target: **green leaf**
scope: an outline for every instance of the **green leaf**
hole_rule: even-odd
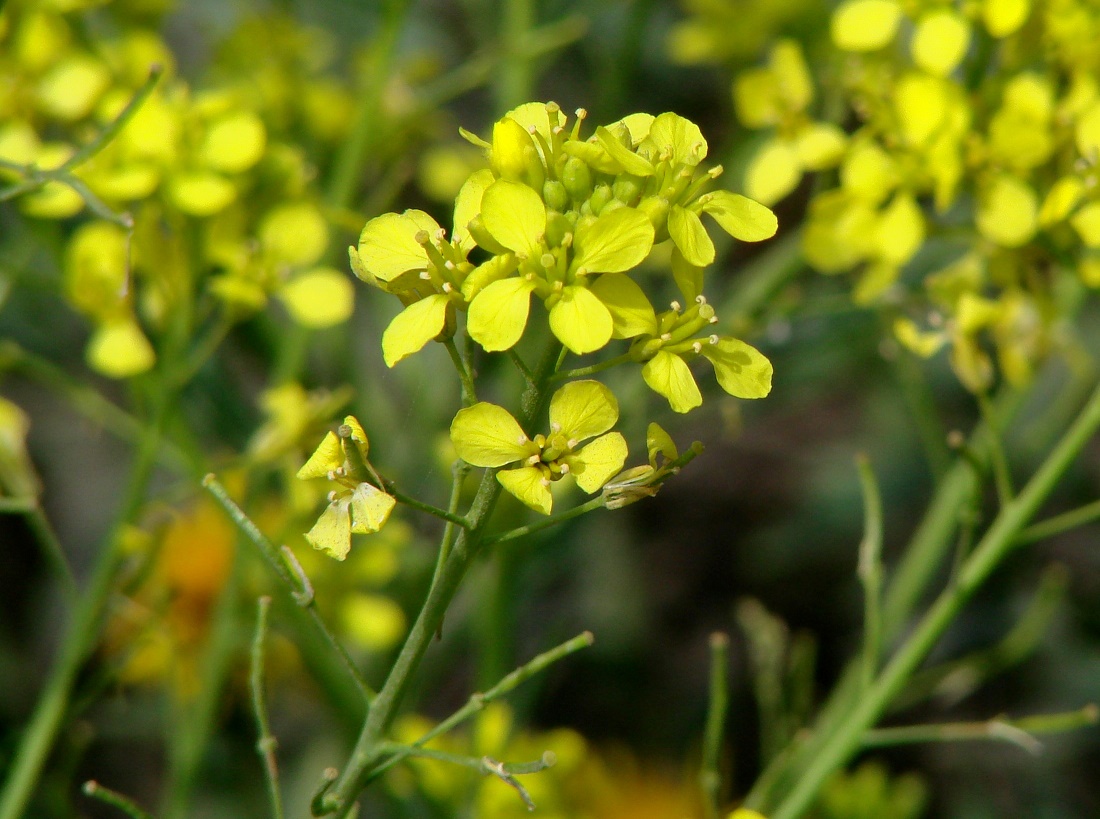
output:
[[[603,275],[589,289],[606,307],[612,318],[614,338],[629,338],[646,333],[657,334],[657,323],[654,310],[643,290],[639,285],[627,276],[615,275]]]
[[[571,268],[574,272],[583,268],[588,273],[614,273],[627,271],[641,263],[650,252],[654,239],[654,229],[648,217],[640,211],[630,207],[622,207],[605,213],[590,223],[584,224],[577,228],[574,244],[575,250]]]
[[[467,331],[474,340],[489,352],[507,350],[514,346],[522,336],[528,319],[530,304],[530,294],[534,288],[533,284],[522,278],[507,278],[490,283],[477,293],[469,307],[467,321]]]
[[[428,342],[439,335],[444,329],[449,298],[441,294],[434,294],[411,304],[393,319],[383,334],[382,341],[382,349],[386,365],[391,368],[398,362],[422,349]]]
[[[575,454],[562,459],[569,464],[571,473],[582,490],[590,494],[597,492],[610,479],[621,471],[628,453],[627,445],[624,437],[619,432],[612,432],[596,439]]]
[[[765,397],[770,391],[773,371],[771,362],[757,350],[736,338],[720,338],[716,344],[703,344],[702,354],[710,360],[714,367],[717,379],[721,387],[729,394],[739,398],[750,399]]]
[[[767,207],[747,197],[724,190],[719,190],[705,195],[701,199],[703,211],[710,214],[727,233],[737,239],[747,242],[761,241],[772,237],[776,232],[778,224],[775,214]]]
[[[700,267],[704,267],[714,262],[715,252],[713,244],[698,215],[694,212],[674,204],[670,210],[668,218],[669,234],[687,262]]]
[[[549,410],[549,417],[552,433],[560,431],[572,441],[578,442],[605,432],[613,427],[619,416],[618,405],[613,393],[603,384],[594,380],[580,380],[566,384],[555,392],[551,399]]]
[[[305,538],[314,548],[324,552],[336,560],[344,560],[350,549],[351,529],[349,508],[351,498],[338,498],[327,506],[309,532],[305,534]]]
[[[497,473],[497,479],[506,490],[530,508],[545,515],[549,515],[552,510],[553,497],[549,487],[549,481],[545,479],[541,470],[535,467],[523,467]]]
[[[470,407],[459,410],[450,426],[450,436],[459,457],[474,466],[483,467],[500,467],[538,453],[538,447],[528,439],[517,421],[502,407],[484,402],[480,402]]]
[[[602,349],[610,341],[613,330],[613,320],[607,307],[584,286],[575,285],[565,287],[558,302],[550,310],[549,322],[552,332],[567,348],[578,355]]]
[[[662,350],[643,366],[642,375],[647,385],[656,392],[666,398],[675,412],[686,413],[702,404],[702,396],[688,366],[680,357]]]
[[[523,257],[537,257],[541,251],[541,243],[546,227],[546,209],[539,195],[526,185],[502,179],[495,182],[485,190],[481,205],[481,221],[491,236],[503,246]]]
[[[394,498],[380,489],[366,482],[361,482],[353,491],[350,502],[352,524],[351,529],[352,533],[370,534],[378,532],[386,523],[396,503]]]

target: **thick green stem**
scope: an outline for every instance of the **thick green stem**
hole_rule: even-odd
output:
[[[501,22],[501,50],[505,56],[502,68],[497,75],[495,88],[498,113],[502,114],[529,100],[533,83],[533,72],[529,56],[522,47],[534,22],[534,0],[504,0]]]
[[[807,810],[826,779],[858,750],[865,734],[874,725],[969,599],[1012,550],[1018,537],[1082,449],[1100,426],[1100,389],[1096,389],[1074,423],[1021,492],[1003,508],[971,555],[963,564],[954,583],[940,595],[909,637],[844,721],[830,736],[777,808],[769,814],[772,819],[796,819]]]

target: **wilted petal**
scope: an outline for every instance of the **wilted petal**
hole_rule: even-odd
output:
[[[303,466],[296,472],[296,477],[300,479],[308,479],[327,476],[332,471],[342,466],[344,462],[344,455],[337,435],[331,431],[326,434],[321,443]]]
[[[351,526],[349,510],[351,501],[349,497],[334,500],[326,507],[310,531],[304,535],[306,540],[315,548],[338,560],[344,560],[350,549]]]
[[[378,532],[385,524],[396,503],[395,499],[380,489],[366,482],[361,482],[353,491],[350,502],[352,524],[351,532],[367,534]]]

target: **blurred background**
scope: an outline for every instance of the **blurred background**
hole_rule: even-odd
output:
[[[432,348],[390,370],[381,363],[379,339],[396,306],[357,281],[350,319],[319,328],[295,320],[295,300],[269,288],[245,311],[244,267],[225,259],[292,226],[290,244],[319,244],[299,266],[347,270],[346,253],[367,217],[417,206],[447,225],[456,188],[485,158],[457,134],[460,126],[483,137],[507,109],[528,100],[552,100],[601,124],[635,111],[673,111],[699,124],[734,191],[762,136],[737,124],[730,87],[736,72],[759,64],[780,36],[800,41],[818,78],[827,83],[829,3],[806,0],[689,0],[292,2],[124,0],[108,3],[8,1],[0,12],[0,113],[16,121],[22,84],[37,84],[72,51],[155,56],[199,120],[209,111],[248,111],[261,119],[267,140],[254,167],[221,170],[235,187],[233,205],[203,225],[184,193],[160,194],[159,218],[196,217],[179,240],[153,237],[138,245],[142,310],[157,312],[151,278],[182,259],[237,311],[223,332],[215,311],[194,324],[218,343],[179,394],[147,500],[122,530],[125,552],[102,643],[84,666],[28,817],[118,816],[78,792],[89,777],[129,795],[161,818],[256,815],[267,810],[248,691],[248,655],[258,594],[275,594],[266,681],[289,815],[303,815],[320,770],[343,757],[361,718],[354,691],[227,519],[200,493],[198,477],[215,470],[268,535],[299,553],[323,612],[376,685],[418,608],[435,560],[436,521],[402,511],[381,534],[358,539],[344,565],[315,554],[302,539],[321,498],[291,477],[336,418],[355,413],[372,439],[372,457],[400,485],[444,505],[450,477],[445,431],[459,399],[444,351]],[[919,363],[902,355],[875,311],[852,304],[847,280],[812,273],[798,257],[799,228],[815,179],[810,176],[776,208],[781,230],[771,242],[721,248],[707,287],[724,325],[760,348],[775,364],[774,392],[762,402],[738,402],[709,385],[702,410],[681,418],[631,372],[611,373],[628,439],[639,440],[649,419],[660,422],[682,448],[699,439],[707,450],[653,499],[493,548],[475,568],[426,660],[397,733],[411,738],[527,659],[587,628],[596,644],[536,677],[449,740],[448,748],[528,761],[553,748],[560,764],[525,780],[545,817],[668,819],[702,815],[696,782],[706,708],[710,633],[729,633],[731,702],[722,757],[730,806],[747,792],[778,739],[806,721],[859,647],[863,602],[855,567],[864,518],[855,455],[867,455],[883,490],[888,566],[921,520],[937,469],[912,408],[926,400],[944,430],[971,431],[978,408],[941,358]],[[55,536],[82,585],[116,520],[135,446],[126,418],[145,417],[155,386],[97,371],[84,350],[100,319],[73,297],[74,242],[86,215],[0,202],[0,390],[29,420],[25,441],[45,515],[0,515],[0,773],[6,769],[48,675],[73,605],[43,543]],[[932,661],[964,660],[925,699],[886,718],[889,724],[978,720],[1076,709],[1097,699],[1100,682],[1100,529],[1090,526],[1019,551],[965,610]],[[921,745],[864,753],[816,806],[816,817],[1100,817],[1100,730],[1045,737],[1040,755],[995,742]],[[364,797],[363,817],[525,816],[524,804],[503,784],[433,762],[397,769]],[[1044,369],[1006,436],[1013,468],[1022,481],[1054,433],[1043,410],[1066,394],[1066,367]],[[1060,490],[1051,512],[1094,500],[1100,472],[1100,445],[1092,445]],[[96,102],[75,117],[27,114],[43,141],[77,132]],[[291,200],[324,220],[311,235],[300,213],[282,224],[271,215]],[[106,58],[113,73],[102,90],[140,86]],[[22,425],[6,420],[7,448],[19,454]],[[907,367],[921,367],[924,392],[914,400]],[[503,510],[501,528],[524,520],[519,506]],[[982,498],[973,513],[988,521],[994,500]],[[512,376],[490,361],[503,393]],[[177,162],[199,167],[202,152]]]

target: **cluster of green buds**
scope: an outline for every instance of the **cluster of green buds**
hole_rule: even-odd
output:
[[[1100,287],[1100,207],[1097,165],[1100,149],[1100,9],[1079,0],[987,0],[959,3],[844,0],[834,12],[829,31],[833,47],[844,55],[838,87],[861,124],[849,135],[809,115],[814,93],[797,44],[788,40],[775,45],[766,65],[741,74],[733,83],[737,112],[744,123],[775,130],[748,167],[746,189],[770,203],[792,191],[804,171],[837,168],[837,185],[814,195],[809,206],[802,248],[809,263],[823,273],[859,272],[853,299],[893,311],[898,342],[924,357],[949,348],[951,365],[962,383],[976,393],[990,388],[998,370],[1010,383],[1026,382],[1038,361],[1065,336],[1052,331],[1065,311],[1066,282]]]

